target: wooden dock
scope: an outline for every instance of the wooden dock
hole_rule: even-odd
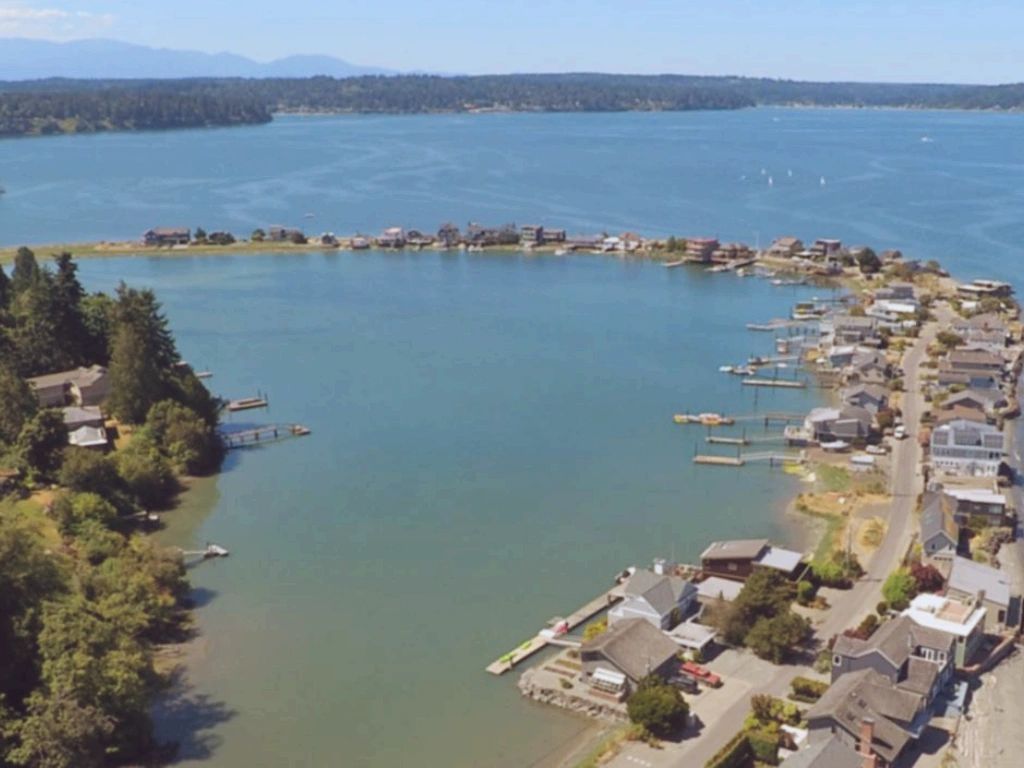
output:
[[[772,387],[798,389],[806,388],[806,382],[797,380],[787,379],[772,379],[750,378],[745,378],[742,382],[743,386]]]
[[[227,449],[235,449],[253,447],[296,437],[311,435],[311,430],[304,426],[296,424],[277,424],[263,426],[235,432],[221,432],[220,436]]]
[[[267,398],[261,396],[236,399],[229,401],[227,405],[227,410],[233,412],[254,409],[265,408],[269,406],[269,402]]]
[[[705,442],[708,444],[719,444],[730,445],[745,446],[750,444],[750,440],[745,437],[731,437],[723,436],[709,435],[705,437]]]
[[[717,455],[704,455],[698,454],[693,457],[693,463],[698,464],[734,467],[742,467],[744,464],[744,459],[740,457]]]
[[[550,645],[567,646],[571,642],[562,636],[549,637],[539,632],[532,638],[499,658],[486,667],[487,672],[499,676],[512,669],[521,662]],[[579,608],[564,620],[571,631],[624,598],[623,584],[616,585]]]

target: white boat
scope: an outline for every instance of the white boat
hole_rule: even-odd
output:
[[[770,175],[768,178],[768,186],[773,186],[773,179]]]
[[[557,256],[564,256],[568,254],[568,250],[563,248],[562,248],[554,250],[554,255]]]
[[[820,186],[825,186],[826,184],[826,180],[824,176],[821,176],[820,179]]]
[[[229,551],[225,548],[219,545],[211,543],[208,543],[204,551],[204,557],[225,557],[229,555]]]
[[[719,367],[719,371],[725,373],[732,373],[735,367],[731,365],[724,365]]]

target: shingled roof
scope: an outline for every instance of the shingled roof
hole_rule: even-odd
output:
[[[581,653],[599,652],[611,663],[630,678],[636,681],[640,680],[676,656],[680,648],[659,630],[643,619],[624,619],[615,623],[605,632],[593,640],[583,643]]]

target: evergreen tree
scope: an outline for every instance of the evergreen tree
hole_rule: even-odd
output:
[[[0,266],[0,313],[8,308],[13,292],[13,287],[10,279],[7,275],[2,266]]]
[[[52,277],[45,272],[41,272],[16,296],[12,312],[13,326],[9,334],[15,349],[15,361],[18,371],[24,376],[40,375],[72,367],[74,359],[65,348],[60,337]]]
[[[45,477],[52,477],[60,467],[63,449],[67,446],[67,432],[61,411],[56,409],[45,409],[38,412],[24,424],[16,442],[17,453],[25,469],[32,473],[37,473]]]
[[[107,405],[111,413],[123,422],[131,424],[141,424],[154,403],[161,399],[163,384],[157,357],[157,350],[147,342],[142,332],[134,325],[121,322],[114,337],[109,372],[111,384],[110,395]]]
[[[161,305],[156,299],[155,294],[149,289],[140,290],[128,288],[123,282],[117,289],[118,298],[115,313],[115,322],[118,327],[127,324],[136,329],[146,345],[151,351],[156,367],[162,371],[170,369],[179,359],[175,343],[166,317],[163,313]]]
[[[0,443],[13,445],[26,422],[34,416],[38,409],[37,399],[28,383],[8,365],[0,363]]]
[[[54,322],[59,340],[64,350],[64,355],[74,366],[87,361],[86,353],[90,340],[83,318],[81,305],[85,292],[76,276],[77,266],[68,252],[63,252],[53,257],[58,269],[52,279],[52,299],[54,307]]]
[[[19,293],[25,290],[39,278],[40,270],[33,251],[23,246],[16,251],[11,283],[15,293]]]

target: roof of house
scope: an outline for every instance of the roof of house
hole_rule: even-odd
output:
[[[73,424],[94,421],[102,422],[103,418],[101,410],[98,406],[69,406],[61,409],[62,411],[65,424]]]
[[[962,557],[955,557],[947,582],[948,589],[974,595],[984,592],[985,599],[999,605],[1009,605],[1011,596],[1011,585],[1008,576],[1003,572],[990,566]]]
[[[108,445],[108,440],[106,432],[103,427],[97,427],[83,426],[69,433],[68,438],[69,444],[83,448],[103,446]]]
[[[849,315],[837,315],[832,322],[835,329],[858,329],[871,330],[877,327],[877,320],[873,317]]]
[[[958,543],[960,530],[954,518],[950,500],[941,493],[926,493],[920,523],[921,538],[924,543],[930,541],[940,534],[944,534],[954,548]]]
[[[1003,319],[999,314],[990,312],[980,314],[964,319],[957,319],[953,324],[954,329],[959,328],[965,328],[982,330],[987,331],[1000,331],[1005,333],[1007,329],[1007,325]]]
[[[795,570],[800,564],[803,558],[803,553],[773,546],[769,546],[757,560],[757,564],[762,566],[774,568],[789,573]]]
[[[858,734],[863,720],[868,717],[874,721],[873,749],[888,762],[892,762],[903,750],[911,739],[910,735],[890,718],[911,722],[924,705],[922,697],[908,691],[902,691],[891,684],[888,679],[871,668],[843,675],[829,687],[821,698],[807,713],[806,717],[810,720],[825,718],[834,720],[850,733]]]
[[[712,576],[698,583],[697,588],[699,597],[704,600],[719,599],[730,602],[736,599],[742,590],[743,584],[740,582],[722,577]]]
[[[1005,506],[1007,503],[1007,498],[1003,493],[987,488],[963,487],[944,487],[944,493],[955,500],[973,503]]]
[[[978,407],[974,407],[964,404],[958,404],[947,410],[942,410],[935,422],[936,426],[941,426],[956,421],[964,421],[981,424],[987,424],[988,418],[983,409]]]
[[[844,400],[849,400],[861,396],[866,396],[881,403],[888,399],[888,389],[880,384],[862,383],[847,388],[844,392]]]
[[[948,360],[951,365],[960,365],[964,364],[975,365],[984,365],[1002,368],[1005,363],[1002,357],[986,350],[980,349],[972,349],[958,348],[953,350],[949,353]]]
[[[862,757],[833,734],[826,739],[811,745],[792,754],[780,764],[785,768],[862,768]]]
[[[190,235],[191,231],[188,227],[156,227],[147,231],[147,234],[151,234],[155,236],[186,236]]]
[[[83,367],[29,378],[26,380],[35,388],[47,388],[55,386],[75,384],[79,386],[90,386],[107,375],[107,370],[104,366],[94,365],[87,368]]]
[[[899,688],[927,697],[933,689],[936,679],[940,676],[941,667],[936,663],[920,657],[911,657],[908,661],[907,676],[898,683]]]
[[[990,389],[990,390],[974,388],[970,388],[963,391],[952,394],[945,400],[942,406],[944,408],[951,408],[958,404],[973,401],[978,403],[987,408],[991,408],[1007,401],[1002,392],[997,389]]]
[[[908,608],[904,610],[902,615],[908,617],[916,624],[922,627],[960,637],[965,637],[971,634],[985,616],[985,608],[951,598],[923,592],[915,597]]]
[[[687,580],[674,576],[656,574],[652,571],[645,569],[639,569],[630,577],[625,586],[624,591],[627,597],[638,597],[642,598],[661,615],[667,615],[676,607],[686,594],[697,595],[697,588]]]
[[[701,560],[711,560],[754,559],[758,558],[769,544],[767,539],[738,539],[712,542],[701,555]]]
[[[611,625],[608,630],[592,640],[583,643],[581,650],[585,652],[599,652],[611,663],[634,680],[640,680],[676,656],[680,648],[659,630],[643,619],[635,618],[622,620]]]
[[[867,641],[839,634],[834,645],[834,653],[849,657],[860,657],[875,652],[880,653],[896,667],[901,667],[913,654],[914,649],[919,646],[950,652],[954,642],[953,636],[935,628],[919,625],[908,617],[902,615],[884,622]]]
[[[991,425],[969,421],[965,419],[954,419],[935,428],[932,433],[932,445],[981,446],[988,448],[1002,450],[1004,446],[1004,436],[1001,430]]]

